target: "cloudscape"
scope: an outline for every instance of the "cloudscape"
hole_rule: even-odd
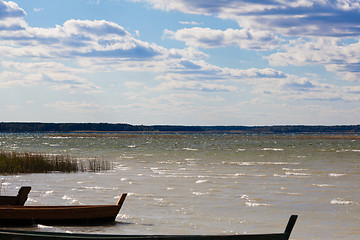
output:
[[[120,122],[136,124],[227,125],[267,125],[300,124],[324,125],[359,124],[360,114],[360,2],[355,0],[299,0],[291,1],[275,0],[259,1],[237,0],[214,1],[210,0],[77,0],[30,1],[20,0],[16,1],[0,1],[0,121],[83,122]]]

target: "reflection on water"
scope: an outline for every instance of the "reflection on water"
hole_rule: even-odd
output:
[[[40,225],[30,228],[50,231],[87,232],[129,234],[215,234],[283,232],[290,214],[298,214],[299,218],[293,232],[292,239],[360,239],[360,199],[358,190],[360,183],[360,139],[355,137],[316,137],[227,135],[223,134],[87,134],[65,134],[61,135],[41,134],[0,134],[0,150],[8,150],[42,152],[56,154],[68,154],[82,159],[98,157],[113,163],[114,169],[101,173],[38,174],[2,175],[2,194],[15,195],[18,187],[31,184],[32,188],[27,205],[115,204],[122,191],[129,193],[115,224],[100,226],[80,227],[48,226]]]

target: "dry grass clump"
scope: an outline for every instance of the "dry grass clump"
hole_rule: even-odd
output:
[[[10,152],[0,151],[0,173],[10,174],[27,173],[41,173],[58,172],[69,173],[73,172],[86,171],[101,171],[110,169],[110,164],[105,161],[101,161],[97,159],[89,160],[89,164],[84,164],[84,162],[79,162],[75,159],[67,155],[52,155],[41,153],[36,153],[26,152],[22,153],[16,152]]]

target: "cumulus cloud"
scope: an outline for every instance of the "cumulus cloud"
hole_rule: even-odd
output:
[[[20,8],[17,4],[11,1],[8,2],[0,1],[0,20],[16,18],[24,17],[26,14],[24,10]]]
[[[287,100],[305,100],[328,101],[347,101],[356,102],[360,101],[360,96],[356,90],[360,90],[356,87],[344,86],[339,86],[310,79],[304,77],[300,77],[292,75],[288,75],[284,78],[276,79],[269,79],[265,78],[261,79],[254,79],[251,83],[254,87],[253,93],[258,94],[264,96],[272,96],[280,99]]]
[[[84,94],[97,93],[101,92],[101,88],[73,73],[80,73],[83,71],[69,67],[57,62],[39,62],[25,63],[10,61],[4,61],[0,64],[8,71],[3,71],[0,75],[0,88],[6,88],[14,86],[35,86],[41,84],[47,85],[56,90],[66,90],[70,93],[82,93]]]
[[[360,41],[356,41],[355,43],[345,44],[340,40],[328,38],[320,38],[307,41],[301,40],[293,41],[288,45],[283,47],[284,51],[275,53],[268,57],[270,64],[277,66],[295,65],[300,66],[317,64],[322,65],[329,71],[338,73],[341,78],[345,80],[360,82]]]
[[[233,46],[237,46],[241,48],[253,50],[267,50],[275,48],[279,46],[280,42],[279,38],[274,34],[268,31],[257,31],[249,29],[228,29],[224,31],[215,29],[195,27],[191,28],[182,29],[175,31],[165,30],[164,34],[169,37],[180,41],[184,41],[187,45],[197,47],[208,48],[212,48]]]
[[[194,0],[176,0],[172,1],[164,0],[143,0],[141,1],[150,3],[153,7],[169,11],[173,10],[187,13],[209,15],[214,15],[226,19],[231,19],[238,22],[239,26],[243,28],[250,28],[270,31],[289,36],[334,36],[338,37],[351,36],[360,36],[360,3],[356,0],[301,0],[289,1],[279,0],[259,1],[237,0],[214,1],[202,0],[192,1]]]
[[[93,21],[72,19],[67,21],[61,26],[58,25],[53,28],[43,28],[29,27],[24,20],[25,12],[14,3],[0,1],[0,53],[2,56],[17,57],[61,57],[65,58],[70,57],[84,56],[89,57],[113,57],[127,59],[137,59],[152,58],[163,54],[165,49],[154,44],[150,44],[136,39],[122,27],[115,23],[103,20],[97,20]]]
[[[27,25],[23,18],[26,14],[24,10],[20,8],[19,7],[16,3],[10,1],[8,2],[0,1],[0,31],[3,32],[12,32],[21,30],[26,29]]]
[[[172,68],[166,73],[156,78],[159,79],[170,80],[174,79],[181,80],[194,80],[196,79],[209,80],[243,81],[253,78],[283,78],[287,76],[283,72],[273,69],[269,68],[261,69],[256,68],[244,69],[239,69],[224,67],[219,67],[208,63],[202,60],[184,60],[172,65]]]
[[[41,81],[41,75],[39,74],[25,74],[17,72],[7,71],[2,71],[0,74],[0,88],[7,88],[15,86],[34,86],[38,85]]]
[[[165,82],[161,84],[157,87],[157,90],[165,91],[170,90],[192,91],[209,92],[229,92],[236,91],[237,87],[233,86],[229,86],[221,84],[214,83],[210,83],[194,81],[176,81],[172,80],[172,81]]]
[[[222,30],[198,27],[181,29],[176,31],[165,30],[164,35],[170,38],[185,42],[188,46],[202,48],[212,48],[234,46],[250,50],[278,50],[266,58],[272,66],[284,66],[293,65],[298,66],[315,65],[324,66],[327,71],[335,72],[344,80],[360,82],[360,63],[359,59],[360,51],[360,3],[356,0],[305,0],[285,1],[281,0],[259,1],[237,0],[213,1],[201,0],[197,1],[183,0],[168,1],[164,0],[141,0],[157,8],[167,11],[179,11],[187,13],[216,16],[225,19],[230,19],[238,23],[240,29],[232,29]]]

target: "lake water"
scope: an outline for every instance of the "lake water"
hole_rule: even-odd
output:
[[[230,234],[283,232],[290,214],[300,215],[290,239],[360,239],[360,136],[317,136],[214,134],[19,134],[0,134],[0,150],[41,152],[55,154],[66,154],[83,159],[96,157],[113,163],[113,169],[103,172],[33,174],[1,175],[2,186],[1,193],[5,195],[16,195],[18,188],[24,185],[32,186],[27,205],[115,204],[121,192],[125,192],[129,194],[117,218],[117,223],[104,226],[80,227],[46,226],[40,225],[29,228],[34,230],[126,234]]]

